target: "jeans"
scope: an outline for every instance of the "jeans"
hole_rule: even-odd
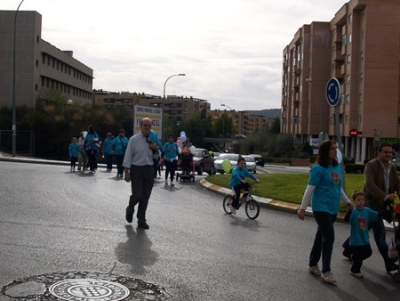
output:
[[[374,238],[379,251],[385,263],[386,267],[390,265],[392,263],[388,255],[388,246],[386,240],[386,230],[382,218],[380,218],[376,220],[369,223],[369,230],[372,229],[374,234]],[[344,251],[349,251],[349,237],[343,244],[342,247],[346,250]]]
[[[368,245],[356,246],[354,246],[350,247],[350,249],[352,254],[352,258],[353,264],[352,262],[351,272],[354,273],[359,273],[362,265],[363,261],[364,260],[368,258],[372,255],[372,250],[369,244]]]
[[[313,214],[318,226],[314,241],[313,246],[310,253],[309,260],[309,267],[318,265],[322,253],[322,273],[331,272],[331,266],[330,268],[333,246],[335,236],[334,229],[333,225],[336,219],[336,215],[333,215],[327,212],[322,212],[314,211]]]
[[[124,155],[115,155],[116,159],[117,167],[117,173],[118,175],[122,175],[123,173],[124,168],[123,168],[122,164],[123,164]]]

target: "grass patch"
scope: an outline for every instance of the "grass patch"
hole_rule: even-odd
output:
[[[300,204],[308,182],[309,174],[256,174],[257,178],[262,182],[258,185],[253,186],[253,194],[259,196],[287,202],[291,203]],[[345,174],[346,193],[351,201],[351,195],[354,190],[362,190],[363,186],[363,174]],[[209,182],[222,187],[229,188],[229,182],[231,175],[226,174],[222,175],[215,175],[209,176],[205,179]],[[251,182],[251,178],[247,179]]]

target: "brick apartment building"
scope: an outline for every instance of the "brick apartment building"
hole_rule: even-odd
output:
[[[334,15],[330,22],[313,22],[308,25],[303,25],[295,34],[292,40],[283,51],[281,131],[293,134],[296,143],[311,142],[311,138],[318,138],[320,132],[324,132],[334,139],[338,138],[336,122],[335,108],[328,105],[325,95],[326,84],[330,78],[337,78],[340,84],[340,98],[338,106],[339,128],[344,155],[361,162],[374,157],[377,145],[383,141],[395,142],[395,150],[399,151],[400,137],[400,1],[386,0],[351,0],[343,5]],[[350,135],[351,130],[358,132],[356,136]]]
[[[24,105],[30,107],[34,107],[40,91],[43,88],[60,90],[66,98],[83,104],[92,102],[93,70],[83,64],[74,58],[72,51],[62,51],[49,43],[41,39],[42,21],[42,16],[38,13],[34,11],[19,11],[17,15],[16,28],[15,67],[16,89],[15,98],[17,106]],[[0,106],[12,107],[13,93],[14,31],[14,23],[15,11],[0,11]]]
[[[111,92],[100,90],[93,90],[93,103],[101,105],[124,106],[132,110],[133,110],[135,105],[150,106],[159,106],[163,107],[166,119],[173,118],[178,122],[189,120],[193,114],[206,110],[207,114],[211,114],[214,118],[218,118],[224,111],[220,110],[211,110],[211,106],[208,101],[191,97],[187,97],[172,95],[167,95],[165,101],[161,96],[151,95],[143,93],[119,92]],[[249,135],[256,130],[261,127],[266,123],[271,124],[273,119],[255,115],[251,115],[244,111],[224,110],[232,119],[238,134]]]

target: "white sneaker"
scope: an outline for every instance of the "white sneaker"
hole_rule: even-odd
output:
[[[170,186],[175,186],[174,182],[172,181],[171,180]]]
[[[335,284],[336,283],[336,279],[334,278],[332,273],[330,272],[325,272],[327,273],[322,273],[321,276],[324,281],[331,284]]]
[[[229,206],[232,214],[236,214],[236,210],[232,205],[230,206]]]
[[[321,276],[321,272],[318,266],[311,266],[313,267],[309,267],[309,272],[317,276]]]

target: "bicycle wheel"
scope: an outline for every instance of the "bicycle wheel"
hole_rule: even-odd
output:
[[[260,207],[257,201],[255,201],[252,197],[250,200],[246,202],[245,207],[245,211],[248,218],[253,220],[257,218],[260,212]]]
[[[231,205],[233,200],[233,196],[229,194],[225,196],[223,200],[223,208],[225,212],[225,213],[229,214],[233,214],[232,213],[230,209],[228,206],[228,205],[230,206]]]

